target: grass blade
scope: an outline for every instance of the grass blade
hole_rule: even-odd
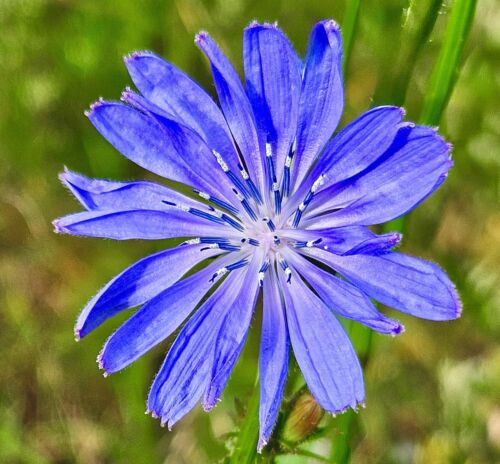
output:
[[[473,20],[476,4],[476,0],[455,0],[453,3],[442,47],[437,62],[431,75],[429,86],[426,95],[422,112],[420,119],[422,123],[430,125],[438,125],[444,110],[445,109],[457,78],[463,50],[465,42]]]
[[[342,25],[343,49],[343,68],[344,76],[346,75],[353,44],[354,35],[357,25],[359,14],[360,0],[352,0],[347,2],[344,14]]]

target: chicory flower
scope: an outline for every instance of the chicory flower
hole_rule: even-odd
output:
[[[393,251],[401,239],[400,233],[376,234],[368,226],[386,222],[409,212],[441,185],[451,167],[450,146],[434,129],[405,121],[402,108],[385,105],[368,110],[333,136],[343,111],[342,47],[340,30],[333,20],[322,21],[313,27],[305,60],[301,60],[282,31],[274,24],[252,23],[244,32],[244,62],[245,84],[212,38],[203,31],[194,40],[210,62],[219,106],[201,87],[180,70],[151,52],[135,52],[124,59],[139,94],[127,88],[120,102],[99,100],[86,114],[98,131],[123,155],[152,173],[190,187],[194,195],[183,194],[167,186],[147,181],[125,182],[92,179],[67,170],[60,177],[86,210],[54,221],[56,232],[121,240],[184,238],[181,244],[139,260],[108,283],[85,307],[76,324],[76,337],[81,339],[112,316],[128,308],[140,307],[107,341],[97,360],[107,375],[123,369],[182,326],[149,392],[148,411],[170,427],[201,401],[205,410],[211,410],[217,403],[244,344],[259,294],[262,288],[263,312],[260,359],[260,449],[270,437],[282,398],[291,347],[312,395],[325,410],[335,414],[364,403],[362,370],[352,346],[337,316],[354,320],[384,334],[398,335],[403,329],[401,323],[380,313],[372,299],[414,316],[437,321],[454,319],[460,315],[460,302],[452,283],[437,265]]]

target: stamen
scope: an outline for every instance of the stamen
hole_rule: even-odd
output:
[[[275,174],[274,165],[272,157],[272,148],[270,143],[266,143],[266,161],[269,173],[269,185],[270,191],[272,188],[272,182],[275,182],[276,177]]]
[[[296,140],[294,140],[292,147],[289,153],[285,159],[285,163],[283,175],[283,184],[282,193],[284,197],[288,197],[289,193],[290,185],[290,177],[292,160],[296,150]]]
[[[210,280],[210,282],[212,282],[219,277],[224,275],[232,271],[245,266],[249,263],[247,258],[243,258],[243,259],[219,269],[215,272]]]
[[[193,192],[197,194],[202,198],[215,204],[220,207],[226,209],[234,214],[238,214],[239,212],[235,207],[224,201],[212,196],[209,194],[205,192],[200,191],[197,189],[193,189]]]
[[[276,234],[273,238],[274,244],[278,246],[279,244],[280,246],[281,241],[279,237]]]
[[[238,261],[227,266],[226,267],[226,268],[228,271],[232,271],[245,266],[248,264],[248,260],[249,259],[245,258]]]
[[[199,239],[200,243],[229,243],[229,239],[228,239],[224,237],[203,237]]]
[[[276,228],[272,220],[268,217],[265,217],[261,219],[265,222],[266,222],[267,225],[272,232],[273,232],[277,229]]]
[[[215,150],[211,150],[214,155],[216,159],[222,170],[226,173],[229,171],[229,167],[228,166],[224,160],[221,154]]]
[[[257,220],[257,216],[246,199],[244,198],[242,194],[235,189],[234,188],[232,189],[235,194],[237,198],[241,203],[243,207],[252,220],[255,221]]]
[[[268,175],[269,181],[269,190],[274,193],[275,210],[278,215],[281,211],[281,195],[279,189],[279,185],[277,181],[273,160],[272,155],[272,148],[270,143],[266,143],[266,160],[269,176]]]
[[[194,245],[202,243],[201,240],[203,239],[199,238],[194,238],[183,242],[180,244],[181,246],[188,245]]]
[[[226,214],[224,212],[221,217],[221,219],[225,222],[229,224],[236,229],[241,232],[242,232],[245,230],[243,226],[238,222]]]
[[[240,240],[242,241],[240,242],[245,243],[248,239],[248,243],[253,246],[257,246],[256,247],[260,246],[260,242],[258,240],[251,238],[245,239],[247,238],[244,238]]]
[[[228,273],[229,272],[227,268],[225,267],[223,267],[215,272],[212,277],[211,276],[210,282],[214,282],[217,278],[222,276]]]
[[[272,190],[274,191],[274,198],[275,210],[276,214],[280,214],[281,212],[281,204],[282,198],[281,194],[279,190],[279,186],[277,182],[274,182],[272,186]]]
[[[218,243],[212,243],[205,247],[203,248],[199,251],[203,251],[211,249],[220,249],[226,251],[240,251],[241,247],[237,245]]]
[[[239,178],[230,170],[227,164],[224,160],[221,154],[215,150],[211,150],[221,168],[228,177],[239,191],[243,194],[245,198],[251,197],[246,188]]]
[[[322,242],[323,238],[319,238],[315,240],[305,241],[295,241],[297,242],[293,243],[293,247],[297,248],[301,248],[308,247],[310,248],[315,246]]]
[[[238,168],[240,169],[240,173],[244,180],[245,180],[248,187],[253,198],[257,203],[258,205],[262,205],[263,203],[262,198],[255,184],[250,177],[248,173],[240,163],[238,163]]]
[[[289,283],[291,282],[292,274],[292,272],[288,265],[287,261],[278,253],[276,253],[276,256],[280,265],[280,266],[284,272],[286,277],[286,282]]]
[[[295,213],[292,224],[293,229],[297,227],[301,219],[302,215],[304,211],[312,200],[316,192],[320,186],[324,183],[325,175],[321,174],[314,182],[306,195],[304,199],[299,205]]]
[[[226,251],[237,251],[241,250],[241,246],[232,244],[229,239],[221,237],[204,237],[200,238],[198,243],[206,243],[209,245],[201,249],[200,251],[204,251],[208,249],[213,249],[217,248]]]
[[[206,250],[219,248],[219,244],[217,243],[213,243],[203,248],[202,247],[200,251],[204,251]]]
[[[223,224],[227,223],[239,231],[243,231],[244,227],[240,223],[236,221],[226,214],[218,211],[212,208],[214,215],[208,213],[195,208],[187,207],[189,206],[174,203],[166,200],[161,201],[166,204],[177,208],[181,210],[216,223]]]
[[[267,271],[270,265],[270,260],[268,259],[266,259],[259,271],[258,274],[259,287],[262,287],[263,285],[265,274]]]

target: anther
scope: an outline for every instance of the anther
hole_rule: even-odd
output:
[[[289,283],[291,282],[292,274],[292,272],[286,260],[282,258],[282,256],[278,253],[277,252],[276,256],[280,265],[280,266],[284,272],[286,278],[286,282]]]
[[[193,192],[200,196],[202,198],[213,203],[214,204],[223,208],[226,209],[234,214],[238,214],[240,212],[235,207],[224,201],[214,197],[209,194],[205,192],[203,192],[197,189],[193,189]]]
[[[248,202],[240,192],[239,193],[235,188],[232,189],[235,194],[237,198],[241,203],[243,207],[252,220],[255,221],[257,220],[257,216],[253,210]]]
[[[232,182],[235,186],[245,197],[245,198],[249,198],[250,196],[244,185],[238,177],[232,172],[220,153],[215,150],[212,150],[212,154],[213,153],[219,165],[224,172]]]
[[[263,264],[258,273],[258,277],[259,287],[262,287],[263,285],[265,274],[267,271],[270,265],[270,261],[271,260],[267,259],[266,260]]]
[[[270,230],[273,232],[277,229],[276,228],[272,220],[268,217],[264,217],[263,219],[262,217],[262,221],[266,223]]]
[[[296,146],[296,140],[295,140],[289,153],[285,159],[285,164],[283,174],[283,183],[282,192],[284,197],[288,197],[289,193],[290,185],[290,175],[292,160],[295,152]]]
[[[312,200],[316,192],[323,183],[324,183],[325,175],[321,174],[313,183],[310,189],[306,195],[303,200],[299,205],[295,213],[292,224],[292,228],[297,228],[300,221],[303,213],[309,204]]]
[[[318,239],[307,241],[298,241],[294,243],[293,242],[293,247],[296,248],[301,248],[308,247],[310,248],[315,246],[322,242],[322,238],[318,238]]]
[[[248,188],[249,188],[251,196],[255,200],[257,204],[261,205],[263,203],[262,200],[261,196],[255,184],[250,177],[248,173],[240,163],[238,163],[238,169],[240,169],[240,173],[243,178],[246,182]]]
[[[201,240],[201,238],[192,238],[194,239],[190,239],[181,243],[180,245],[194,245],[202,243]]]

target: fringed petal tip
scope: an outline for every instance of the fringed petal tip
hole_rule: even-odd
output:
[[[453,284],[453,286],[450,290],[453,300],[455,304],[455,313],[454,317],[449,320],[454,320],[460,318],[462,314],[463,306],[460,296],[455,286]]]
[[[89,108],[89,109],[84,111],[84,114],[87,118],[91,119],[92,115],[101,107],[111,103],[111,102],[106,101],[103,97],[99,97],[99,99],[91,104]]]
[[[136,93],[128,86],[121,92],[120,99],[120,100],[124,102],[125,103],[129,103],[129,102],[134,95],[136,95]]]
[[[134,51],[128,54],[123,57],[123,60],[126,65],[131,62],[137,59],[139,59],[143,57],[157,57],[157,56],[154,52],[147,50],[137,50],[139,51]]]
[[[211,38],[208,32],[202,30],[195,35],[195,39],[194,40],[195,44],[200,45],[204,43],[209,39],[211,39]]]
[[[261,454],[263,449],[267,444],[268,443],[267,439],[261,436],[259,436],[259,438],[257,446],[257,451],[260,455]]]
[[[221,401],[220,397],[216,399],[212,394],[210,397],[206,397],[204,398],[202,403],[202,407],[205,412],[209,412]]]
[[[343,414],[349,410],[350,409],[352,409],[357,414],[360,410],[365,408],[364,398],[363,400],[356,400],[356,402],[343,408],[337,410],[329,411],[328,412],[333,416],[331,417],[335,417],[338,415]]]
[[[96,359],[99,369],[103,371],[103,377],[105,377],[105,378],[109,376],[110,372],[107,371],[103,358],[103,351],[101,351],[98,355]]]
[[[245,30],[258,29],[272,29],[279,30],[278,23],[277,21],[271,23],[267,22],[261,23],[257,20],[252,20],[245,29]]]
[[[389,335],[393,336],[391,337],[396,337],[396,336],[401,334],[405,332],[405,330],[406,330],[404,325],[398,322],[393,328],[390,332]]]
[[[316,27],[321,26],[322,26],[327,34],[328,35],[331,33],[340,34],[340,32],[341,28],[337,22],[330,18],[331,19],[326,19],[321,21],[317,23]]]
[[[63,218],[59,218],[52,221],[52,224],[54,228],[54,232],[60,234],[69,234],[70,232],[62,223]]]

